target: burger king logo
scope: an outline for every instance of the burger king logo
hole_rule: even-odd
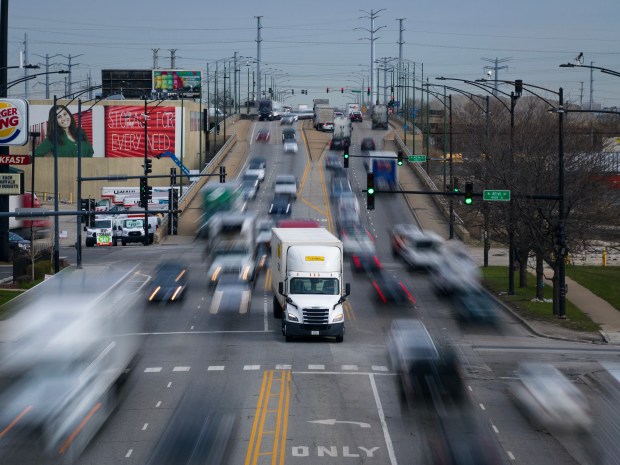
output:
[[[0,145],[25,145],[28,141],[28,108],[26,100],[16,99],[0,99]]]

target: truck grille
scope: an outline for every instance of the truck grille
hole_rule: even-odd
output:
[[[325,308],[303,308],[303,320],[304,324],[328,324],[329,309]]]
[[[141,236],[142,234],[141,232],[133,231],[128,233],[128,237],[132,237]]]

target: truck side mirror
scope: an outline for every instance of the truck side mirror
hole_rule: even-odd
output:
[[[284,287],[283,282],[279,282],[278,285],[278,291],[280,295],[281,293],[281,296],[284,292]]]
[[[350,283],[346,283],[345,286],[345,294],[346,296],[350,295],[351,291],[350,290]]]
[[[87,231],[87,227],[88,226],[84,225],[83,230],[86,231]]]

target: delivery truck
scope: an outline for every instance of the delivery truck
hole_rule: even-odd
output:
[[[374,175],[375,184],[378,189],[385,190],[398,190],[398,175],[397,156],[396,152],[390,151],[373,151],[369,153],[373,156],[365,158],[364,163],[368,172],[372,172]]]
[[[375,104],[372,109],[372,129],[388,129],[388,107],[383,104]]]
[[[35,239],[49,237],[51,230],[51,219],[42,217],[31,219],[24,217],[9,217],[9,230],[28,240],[33,240],[32,235]],[[17,209],[26,208],[42,208],[42,204],[35,193],[33,198],[31,193],[26,193],[19,195],[9,195],[9,211],[14,213]]]
[[[271,264],[273,299],[273,313],[275,318],[280,318],[282,323],[282,333],[288,343],[292,338],[301,336],[334,337],[338,343],[343,341],[345,329],[343,304],[350,293],[350,283],[344,284],[343,269],[343,244],[340,240],[324,228],[273,228],[271,247]]]

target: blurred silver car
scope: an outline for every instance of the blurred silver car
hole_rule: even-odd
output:
[[[292,140],[288,140],[283,144],[284,146],[284,152],[287,153],[297,153],[298,151],[298,145],[296,141]]]
[[[527,362],[521,364],[517,371],[517,381],[512,384],[509,389],[516,403],[531,421],[553,431],[569,433],[590,431],[592,424],[592,419],[590,407],[583,393],[574,385],[556,368],[550,364]]]

